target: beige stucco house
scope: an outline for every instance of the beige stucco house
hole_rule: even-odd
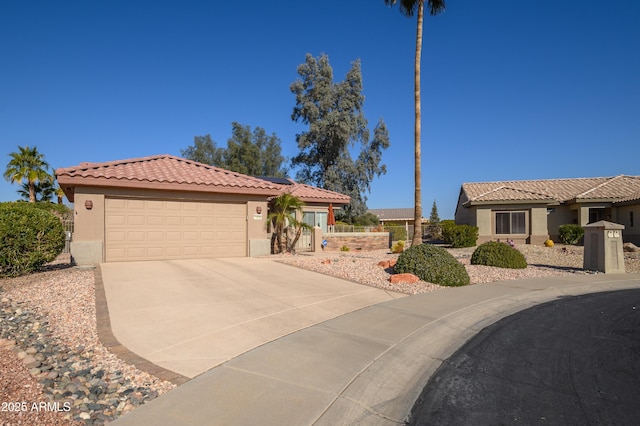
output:
[[[335,208],[349,203],[350,198],[342,194],[298,183],[291,180],[271,180],[249,176],[170,155],[154,156],[99,163],[83,163],[78,166],[56,169],[56,179],[69,200],[74,203],[74,231],[71,244],[71,253],[77,264],[85,264],[119,261],[154,260],[215,257],[259,256],[269,254],[271,237],[267,224],[269,199],[288,191],[305,202],[305,218],[321,225],[331,203]]]
[[[464,183],[461,188],[455,215],[455,223],[473,225],[479,228],[478,244],[487,241],[512,240],[520,243],[541,244],[547,239],[558,240],[559,225],[568,224],[580,224],[581,226],[601,220],[606,220],[624,225],[623,239],[640,245],[640,177],[620,175],[613,177],[539,180],[469,183]]]

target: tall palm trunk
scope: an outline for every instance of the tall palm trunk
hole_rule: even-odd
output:
[[[415,137],[415,191],[414,230],[412,240],[412,247],[422,243],[422,220],[421,185],[421,107],[420,84],[421,57],[423,25],[424,0],[419,0],[417,11],[417,26],[414,79],[415,89],[415,123],[414,127]]]
[[[35,203],[36,201],[35,188],[35,184],[33,181],[29,180],[28,182],[29,194],[29,199],[30,203]]]

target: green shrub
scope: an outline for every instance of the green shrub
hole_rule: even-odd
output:
[[[486,242],[477,247],[473,253],[471,259],[471,264],[476,265],[495,266],[493,267],[516,269],[523,269],[527,267],[526,259],[522,253],[510,245],[502,242]]]
[[[574,224],[566,224],[559,227],[559,238],[564,244],[571,245],[577,244],[584,235],[584,229],[580,225]]]
[[[53,214],[62,219],[73,219],[73,211],[68,207],[63,204],[56,204],[48,202],[36,202],[31,204],[37,208],[45,210]]]
[[[403,241],[407,239],[407,233],[405,228],[401,226],[385,226],[383,231],[389,232],[391,235],[392,241],[398,241],[403,240]]]
[[[462,286],[470,284],[470,278],[463,265],[457,261],[454,257],[443,248],[427,244],[422,244],[411,247],[400,255],[394,268],[394,273],[411,273],[428,282],[446,286]]]
[[[350,249],[347,245],[343,245],[340,250],[344,252],[346,252],[350,251]]]
[[[55,259],[63,250],[65,243],[65,235],[60,219],[53,214],[39,207],[33,203],[19,203],[0,203],[0,275],[7,276],[16,276],[26,274],[35,271],[43,265]]]
[[[454,224],[447,224],[442,227],[442,236],[445,243],[450,245],[454,248],[472,247],[476,245],[478,237],[479,229],[478,227],[467,225],[458,225]]]

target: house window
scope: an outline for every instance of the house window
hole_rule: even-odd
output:
[[[327,218],[327,212],[305,211],[303,214],[303,222],[312,227],[317,226],[321,228],[323,233],[325,233],[328,231]]]
[[[515,211],[513,212],[496,212],[495,216],[496,230],[496,234],[526,234],[525,212],[521,211]]]
[[[633,227],[634,225],[634,218],[633,211],[630,211],[630,226]]]

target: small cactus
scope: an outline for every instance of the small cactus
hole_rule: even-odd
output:
[[[554,242],[552,240],[548,239],[544,242],[544,245],[547,247],[552,247],[554,246]]]

